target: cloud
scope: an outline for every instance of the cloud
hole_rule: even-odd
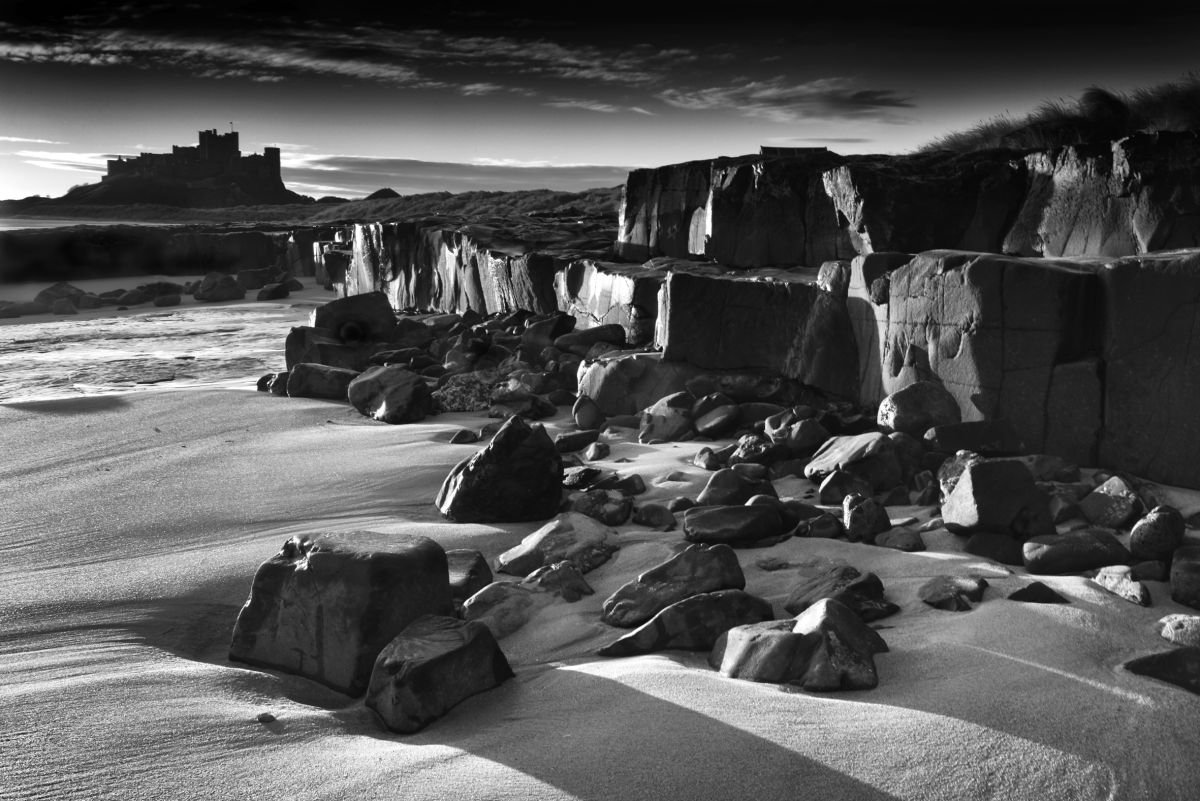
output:
[[[326,154],[309,154],[285,159],[281,165],[283,181],[290,187],[313,187],[323,194],[364,196],[386,185],[403,194],[446,191],[455,193],[469,191],[513,191],[531,189],[578,191],[589,188],[617,186],[624,183],[631,168],[622,166],[571,164],[480,158],[471,163],[434,162],[397,158]]]
[[[611,104],[588,100],[576,99],[561,99],[546,102],[544,105],[555,108],[572,109],[581,109],[595,112],[606,113],[615,113],[621,111],[621,107]]]
[[[782,75],[766,80],[745,82],[696,90],[668,89],[658,93],[658,98],[669,105],[686,110],[733,110],[744,115],[784,123],[813,119],[877,119],[884,122],[901,123],[907,121],[900,112],[913,107],[912,100],[889,89],[857,89],[851,79],[837,77],[819,79],[802,83],[790,83]]]
[[[0,142],[28,143],[35,144],[50,144],[55,145],[68,144],[60,141],[36,138],[31,138],[12,136],[0,136]]]
[[[766,144],[780,145],[785,146],[790,144],[819,143],[859,144],[877,141],[873,138],[867,137],[847,137],[772,137],[765,140]]]
[[[12,154],[29,164],[49,169],[91,173],[105,173],[107,169],[107,161],[117,157],[111,154],[89,153],[79,153],[48,151],[20,150]]]

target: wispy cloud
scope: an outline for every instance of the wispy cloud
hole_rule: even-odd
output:
[[[111,154],[91,153],[78,153],[51,151],[19,150],[12,154],[29,164],[49,169],[91,173],[104,173],[107,169],[107,160],[117,157]]]
[[[67,144],[64,142],[38,138],[30,138],[14,136],[0,136],[0,142],[28,143],[33,144],[49,144],[56,145]]]
[[[907,121],[901,112],[914,106],[910,99],[889,89],[859,89],[851,79],[838,77],[820,79],[794,84],[781,75],[767,80],[744,82],[695,90],[667,89],[658,94],[659,99],[674,107],[690,110],[732,110],[745,115],[784,123],[797,122],[809,119],[875,119],[886,122],[901,123]]]

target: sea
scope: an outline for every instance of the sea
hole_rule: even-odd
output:
[[[111,220],[101,219],[78,219],[38,217],[34,218],[14,218],[0,217],[0,231],[28,229],[45,229],[85,225],[89,226],[140,225],[163,227],[184,224],[176,222],[140,221],[115,219]]]

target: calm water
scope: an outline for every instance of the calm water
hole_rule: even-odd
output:
[[[90,226],[139,225],[162,227],[181,225],[187,223],[153,221],[73,219],[61,218],[10,218],[0,217],[0,231],[24,229],[43,229],[85,225]]]

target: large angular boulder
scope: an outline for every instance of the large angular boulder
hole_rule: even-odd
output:
[[[351,381],[347,388],[347,397],[352,406],[364,415],[385,423],[396,424],[419,422],[433,411],[433,401],[430,387],[422,377],[405,367],[397,366],[376,366],[366,370]]]
[[[1029,471],[1020,462],[1003,460],[983,460],[966,466],[942,506],[942,515],[947,529],[957,533],[985,532],[1007,534],[1021,541],[1038,536],[1054,535],[1055,531],[1047,496],[1036,485]]]
[[[769,621],[732,628],[719,638],[709,657],[709,663],[725,676],[758,682],[793,683],[811,691],[871,689],[879,684],[873,654],[889,651],[883,638],[850,609],[836,600],[824,597],[793,620]]]
[[[442,484],[435,502],[441,514],[457,523],[511,522],[543,520],[555,515],[561,501],[563,473],[562,458],[542,425],[532,426],[520,417],[512,415],[500,428],[489,444],[454,467]]]
[[[1141,507],[1141,502],[1136,491],[1129,482],[1119,476],[1112,476],[1081,499],[1079,503],[1080,510],[1090,523],[1109,528],[1123,528],[1131,522]]]
[[[637,413],[664,397],[684,390],[688,381],[700,374],[701,369],[688,363],[664,361],[661,353],[621,353],[603,355],[580,369],[578,383],[578,393],[590,397],[600,412],[607,417]]]
[[[372,355],[378,346],[372,342],[343,342],[332,331],[305,326],[296,326],[291,328],[285,340],[285,363],[288,369],[298,363],[317,363],[361,372],[370,366]]]
[[[238,282],[235,276],[218,272],[209,272],[201,281],[194,293],[194,300],[208,302],[219,302],[244,299],[246,291]]]
[[[457,602],[462,602],[493,581],[493,574],[484,555],[476,549],[452,549],[446,551],[449,585],[453,599]]]
[[[369,292],[333,300],[313,310],[310,321],[311,326],[332,331],[337,338],[344,342],[387,341],[391,339],[397,328],[396,316],[386,294],[379,292]]]
[[[745,589],[745,578],[736,554],[729,546],[694,544],[662,563],[644,572],[620,588],[604,601],[601,619],[610,625],[621,627],[631,627],[641,625],[667,606],[694,595],[726,589]]]
[[[1065,533],[1033,537],[1023,544],[1025,567],[1032,574],[1055,574],[1078,573],[1118,564],[1127,564],[1130,560],[1129,550],[1118,540],[1113,530],[1101,528],[1089,528]]]
[[[1132,527],[1129,548],[1135,561],[1169,561],[1177,548],[1182,544],[1185,531],[1185,523],[1182,515],[1176,508],[1166,505],[1158,505]]]
[[[638,436],[639,442],[646,443],[660,441],[668,442],[682,439],[693,432],[693,423],[691,410],[696,399],[689,393],[685,391],[669,395],[657,401],[642,412]]]
[[[712,473],[696,499],[699,505],[740,505],[757,495],[766,495],[775,496],[776,492],[772,483],[766,478],[755,478],[747,475],[739,469],[724,468]]]
[[[869,432],[864,434],[836,436],[829,439],[815,452],[804,470],[805,477],[817,482],[823,481],[829,474],[839,470],[864,479],[876,490],[888,490],[902,482],[902,472],[893,441],[886,435],[880,432]]]
[[[599,656],[629,656],[670,649],[691,650],[710,650],[721,634],[736,626],[770,620],[774,617],[770,604],[761,598],[737,589],[731,589],[695,595],[666,607],[641,626],[597,651]]]
[[[379,653],[372,672],[365,702],[367,707],[375,711],[390,730],[401,733],[416,732],[447,713],[452,708],[467,698],[498,686],[515,675],[489,629],[481,624],[446,616],[426,615],[412,622]]]
[[[619,547],[611,539],[615,533],[612,529],[585,515],[569,511],[559,515],[553,520],[527,536],[517,545],[501,554],[497,562],[498,571],[509,575],[526,576],[541,567],[563,561],[568,561],[576,565],[581,572],[585,573],[606,562]]]
[[[961,412],[956,399],[942,384],[932,381],[917,381],[896,390],[881,401],[877,411],[877,421],[880,426],[891,431],[900,432],[919,438],[931,427],[941,425],[961,422]]]
[[[446,556],[440,545],[426,537],[359,531],[343,533],[292,537],[277,555],[260,566],[254,578],[249,598],[237,616],[229,652],[232,660],[303,675],[350,695],[359,695],[366,687],[378,653],[410,623],[425,614],[443,615],[453,613]]]

